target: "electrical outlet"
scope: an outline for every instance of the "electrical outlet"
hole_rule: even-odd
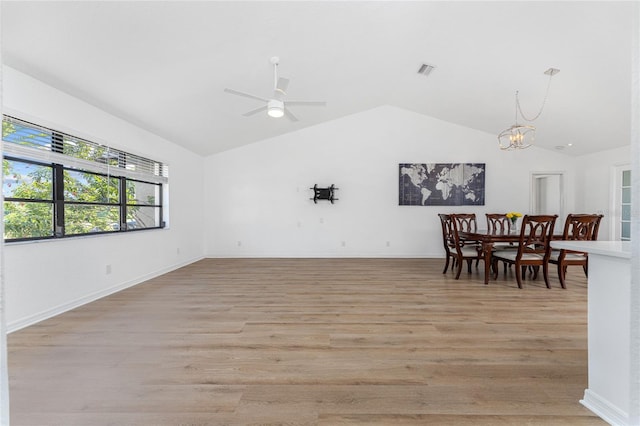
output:
[[[239,239],[237,242],[237,246],[240,247],[242,246],[242,243]]]
[[[111,264],[107,264],[105,270],[107,275],[112,273],[112,268]]]
[[[341,244],[342,247],[346,247],[346,241],[342,241]]]

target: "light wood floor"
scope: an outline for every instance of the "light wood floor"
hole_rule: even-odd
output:
[[[518,289],[512,272],[485,286],[482,282],[482,265],[469,276],[464,270],[459,282],[441,272],[444,261],[419,259],[207,259],[9,335],[9,357],[12,425],[246,425],[250,424],[331,425],[595,425],[605,424],[579,403],[587,384],[586,321],[586,280],[580,268],[569,268],[567,290],[561,290],[555,272],[551,274],[553,289],[545,289],[543,281],[525,281],[525,289]]]

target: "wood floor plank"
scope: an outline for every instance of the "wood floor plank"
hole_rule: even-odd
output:
[[[606,424],[579,403],[587,384],[586,278],[572,269],[567,276],[567,290],[561,290],[556,276],[551,274],[552,289],[547,289],[542,281],[525,280],[525,289],[517,289],[512,270],[484,286],[482,266],[456,280],[451,273],[441,274],[442,260],[426,259],[206,259],[9,335],[8,339],[12,425],[236,425],[265,424],[317,425],[440,425],[599,425]]]
[[[518,415],[508,416],[488,415],[484,416],[468,415],[441,415],[437,414],[429,415],[338,415],[333,414],[329,415],[321,415],[317,424],[321,426],[339,426],[356,425],[379,426],[397,425],[397,426],[420,425],[461,426],[492,425],[497,426],[515,425],[526,426],[594,426],[603,424],[601,420],[591,417],[555,416],[536,416]]]

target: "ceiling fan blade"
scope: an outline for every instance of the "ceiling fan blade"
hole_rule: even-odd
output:
[[[285,117],[286,115],[288,119],[294,122],[296,122],[298,121],[297,117],[290,112],[286,107],[284,110]]]
[[[286,78],[280,77],[277,82],[276,89],[276,91],[283,93],[281,94],[286,94],[286,91],[288,87],[290,80]]]
[[[268,99],[263,98],[249,94],[231,89],[225,88],[224,91],[228,93],[257,100],[265,102],[268,102]]]
[[[326,106],[326,102],[324,101],[286,101],[284,102],[288,105],[311,106]]]
[[[267,106],[263,106],[254,110],[249,111],[243,114],[243,116],[247,116],[245,117],[251,116],[263,111],[267,110]]]

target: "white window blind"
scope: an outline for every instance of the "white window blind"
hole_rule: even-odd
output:
[[[61,164],[69,168],[157,183],[168,183],[169,168],[167,164],[93,142],[51,129],[8,116],[3,116],[3,129],[4,153],[15,157],[49,163]]]

